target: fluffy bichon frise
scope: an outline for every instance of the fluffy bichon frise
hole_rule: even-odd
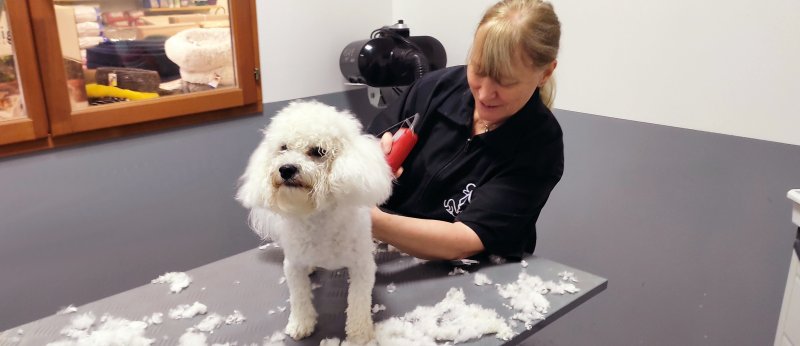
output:
[[[284,332],[296,340],[312,334],[317,321],[317,313],[312,303],[312,291],[309,275],[316,266],[330,270],[348,268],[350,280],[347,302],[346,336],[351,342],[366,342],[373,338],[373,326],[371,314],[372,292],[375,280],[376,266],[373,255],[370,209],[386,200],[391,193],[393,177],[377,138],[361,133],[361,123],[349,113],[315,101],[291,103],[274,117],[264,132],[265,137],[252,155],[241,181],[237,196],[242,205],[250,209],[250,225],[260,236],[278,241],[284,251],[284,270],[290,294],[290,317]]]

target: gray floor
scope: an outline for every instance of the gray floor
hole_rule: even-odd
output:
[[[607,290],[534,336],[529,345],[767,345],[773,341],[795,230],[791,223],[786,190],[800,187],[800,147],[614,119],[564,111],[556,112],[566,135],[566,173],[541,216],[538,254],[610,279]],[[286,103],[266,104],[264,115],[0,160],[0,331],[45,316],[69,304],[82,304],[144,284],[166,271],[184,271],[250,249],[259,242],[246,227],[246,213],[233,199],[236,183],[268,117]],[[321,101],[355,110],[365,120],[373,115],[362,89],[347,93],[318,96]]]
[[[791,202],[785,197],[788,189],[800,187],[800,147],[594,116],[570,112],[558,112],[566,137],[566,172],[541,217],[538,254],[609,278],[609,286],[606,292],[537,334],[530,345],[771,345],[774,337],[796,229],[791,222]]]

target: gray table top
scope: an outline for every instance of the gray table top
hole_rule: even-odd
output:
[[[209,344],[235,342],[239,345],[261,344],[264,339],[283,329],[288,319],[288,308],[283,311],[279,308],[288,307],[288,287],[281,282],[283,254],[281,248],[269,247],[265,249],[254,249],[188,271],[194,282],[178,294],[169,293],[168,285],[149,284],[78,307],[78,312],[64,315],[55,315],[10,329],[0,334],[0,345],[42,345],[66,338],[59,333],[77,314],[92,312],[98,318],[105,314],[131,320],[139,320],[156,312],[164,313],[164,322],[147,327],[146,336],[155,340],[156,345],[177,345],[180,337],[186,330],[200,322],[205,316],[199,315],[191,319],[174,320],[168,317],[168,311],[181,304],[191,304],[197,300],[208,307],[208,314],[215,313],[225,316],[238,309],[247,319],[243,324],[224,325],[207,335]],[[551,305],[545,319],[536,321],[529,330],[521,323],[511,328],[516,336],[504,343],[513,344],[518,343],[605,289],[607,285],[607,279],[546,259],[534,256],[526,258],[527,267],[518,262],[495,264],[488,261],[466,266],[446,261],[434,261],[424,262],[396,252],[380,252],[375,255],[378,268],[373,296],[373,304],[382,304],[387,308],[372,315],[376,323],[394,316],[401,316],[419,306],[432,306],[441,301],[450,287],[462,287],[468,303],[495,310],[507,320],[515,312],[507,308],[494,285],[478,286],[474,284],[475,273],[485,274],[496,284],[506,284],[516,281],[520,271],[539,276],[544,280],[558,281],[560,271],[571,271],[579,281],[574,284],[581,290],[574,294],[546,295]],[[314,303],[320,316],[316,329],[311,336],[298,342],[287,337],[283,342],[287,345],[318,345],[322,339],[344,337],[344,312],[346,305],[347,275],[345,270],[329,271],[319,270],[312,275],[312,281],[322,285],[314,291]],[[483,338],[464,343],[466,345],[497,345],[505,342],[486,334]],[[462,275],[447,275],[457,266],[469,272]],[[392,292],[386,289],[391,283],[397,288]]]

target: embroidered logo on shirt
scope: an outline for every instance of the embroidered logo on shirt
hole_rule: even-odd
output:
[[[447,212],[453,216],[457,215],[462,211],[464,206],[468,205],[471,201],[472,190],[477,186],[473,183],[468,183],[462,191],[464,195],[457,203],[454,199],[444,200],[444,206]]]

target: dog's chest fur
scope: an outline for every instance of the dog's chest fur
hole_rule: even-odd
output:
[[[341,207],[320,211],[308,217],[299,218],[291,217],[282,217],[276,225],[277,240],[284,249],[285,256],[294,263],[301,264],[333,270],[338,268],[355,266],[366,260],[372,260],[372,253],[374,246],[372,239],[369,207]]]

